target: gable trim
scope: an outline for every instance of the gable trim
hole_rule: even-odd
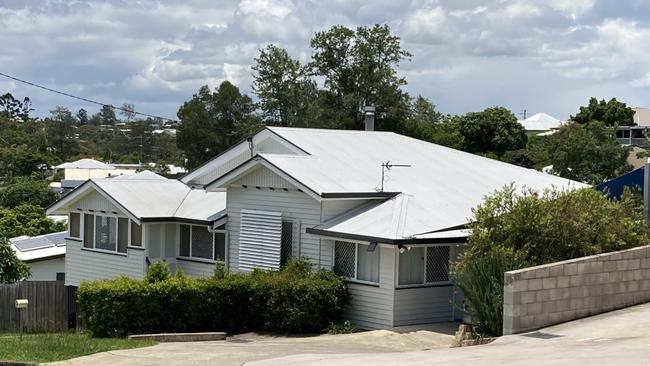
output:
[[[263,157],[259,155],[255,155],[255,156],[216,179],[206,185],[204,189],[208,190],[212,187],[217,186],[223,186],[232,182],[245,174],[255,167],[260,165],[268,169],[295,186],[308,195],[318,201],[321,201],[321,197],[319,193],[305,185],[267,160]]]
[[[216,156],[200,165],[192,171],[185,175],[181,180],[182,182],[187,184],[191,181],[196,179],[204,173],[201,171],[207,168],[218,159],[226,154],[239,148],[243,145],[245,149],[249,149],[246,145],[248,141],[248,137],[235,144],[222,152]],[[276,132],[265,126],[265,127],[251,136],[255,142],[255,137],[263,137],[263,134],[267,133],[280,139],[280,143],[283,143],[288,149],[296,152],[300,152],[311,155],[306,151],[285,138]],[[212,183],[209,183],[203,186],[206,187]]]
[[[46,214],[50,214],[75,201],[75,199],[81,198],[80,195],[90,189],[93,189],[112,204],[120,209],[131,219],[140,225],[140,218],[135,215],[128,209],[100,187],[91,180],[88,180],[76,188],[61,199],[55,202],[46,209]]]

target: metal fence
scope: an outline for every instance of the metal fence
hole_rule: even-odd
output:
[[[78,308],[76,300],[76,288],[64,286],[64,281],[24,281],[11,284],[0,284],[0,332],[16,332],[20,330],[21,324],[24,330],[28,332],[57,331],[67,330],[76,326],[78,314]],[[27,309],[15,309],[15,299],[27,299],[29,303]]]

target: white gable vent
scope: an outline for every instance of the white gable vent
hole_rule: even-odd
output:
[[[239,254],[239,269],[242,271],[250,271],[255,268],[264,269],[280,269],[282,226],[282,212],[277,212],[241,209],[240,233]]]

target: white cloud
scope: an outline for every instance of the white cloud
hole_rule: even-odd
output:
[[[516,111],[525,108],[566,118],[591,96],[617,96],[638,105],[650,99],[650,58],[643,47],[650,42],[650,15],[637,7],[597,0],[417,0],[399,2],[392,0],[339,0],[327,2],[312,0],[223,0],[172,0],[156,2],[129,1],[39,2],[0,1],[0,71],[113,104],[129,101],[151,113],[174,116],[178,107],[202,85],[216,86],[226,78],[250,94],[250,67],[260,48],[270,43],[278,44],[305,63],[310,58],[309,40],[314,32],[326,29],[335,24],[351,26],[388,23],[413,55],[412,61],[403,64],[400,71],[409,81],[408,92],[429,97],[445,112],[460,113],[496,104],[505,105]],[[58,104],[95,110],[93,106],[0,79],[0,93],[9,91],[20,97],[30,95],[39,114],[43,115]]]

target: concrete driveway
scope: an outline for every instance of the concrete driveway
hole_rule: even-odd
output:
[[[419,365],[455,365],[549,365],[593,366],[604,365],[650,365],[650,303],[551,327],[527,334],[502,337],[493,343],[488,345],[449,349],[439,349],[428,351],[380,354],[338,355],[321,354],[292,356],[249,363],[248,366],[293,365],[328,365],[347,366],[370,365],[398,365],[402,366]]]
[[[401,329],[401,333],[385,331],[362,332],[353,334],[335,335],[300,336],[290,337],[247,334],[229,337],[227,341],[175,343],[161,343],[155,346],[136,349],[105,352],[50,364],[48,365],[68,366],[79,365],[112,366],[135,365],[139,366],[160,365],[217,365],[221,366],[240,365],[250,361],[260,360],[296,354],[320,354],[327,358],[331,354],[357,354],[370,353],[374,354],[391,352],[423,350],[439,347],[448,347],[458,326],[455,322],[433,326],[427,331],[411,331],[407,328]]]

